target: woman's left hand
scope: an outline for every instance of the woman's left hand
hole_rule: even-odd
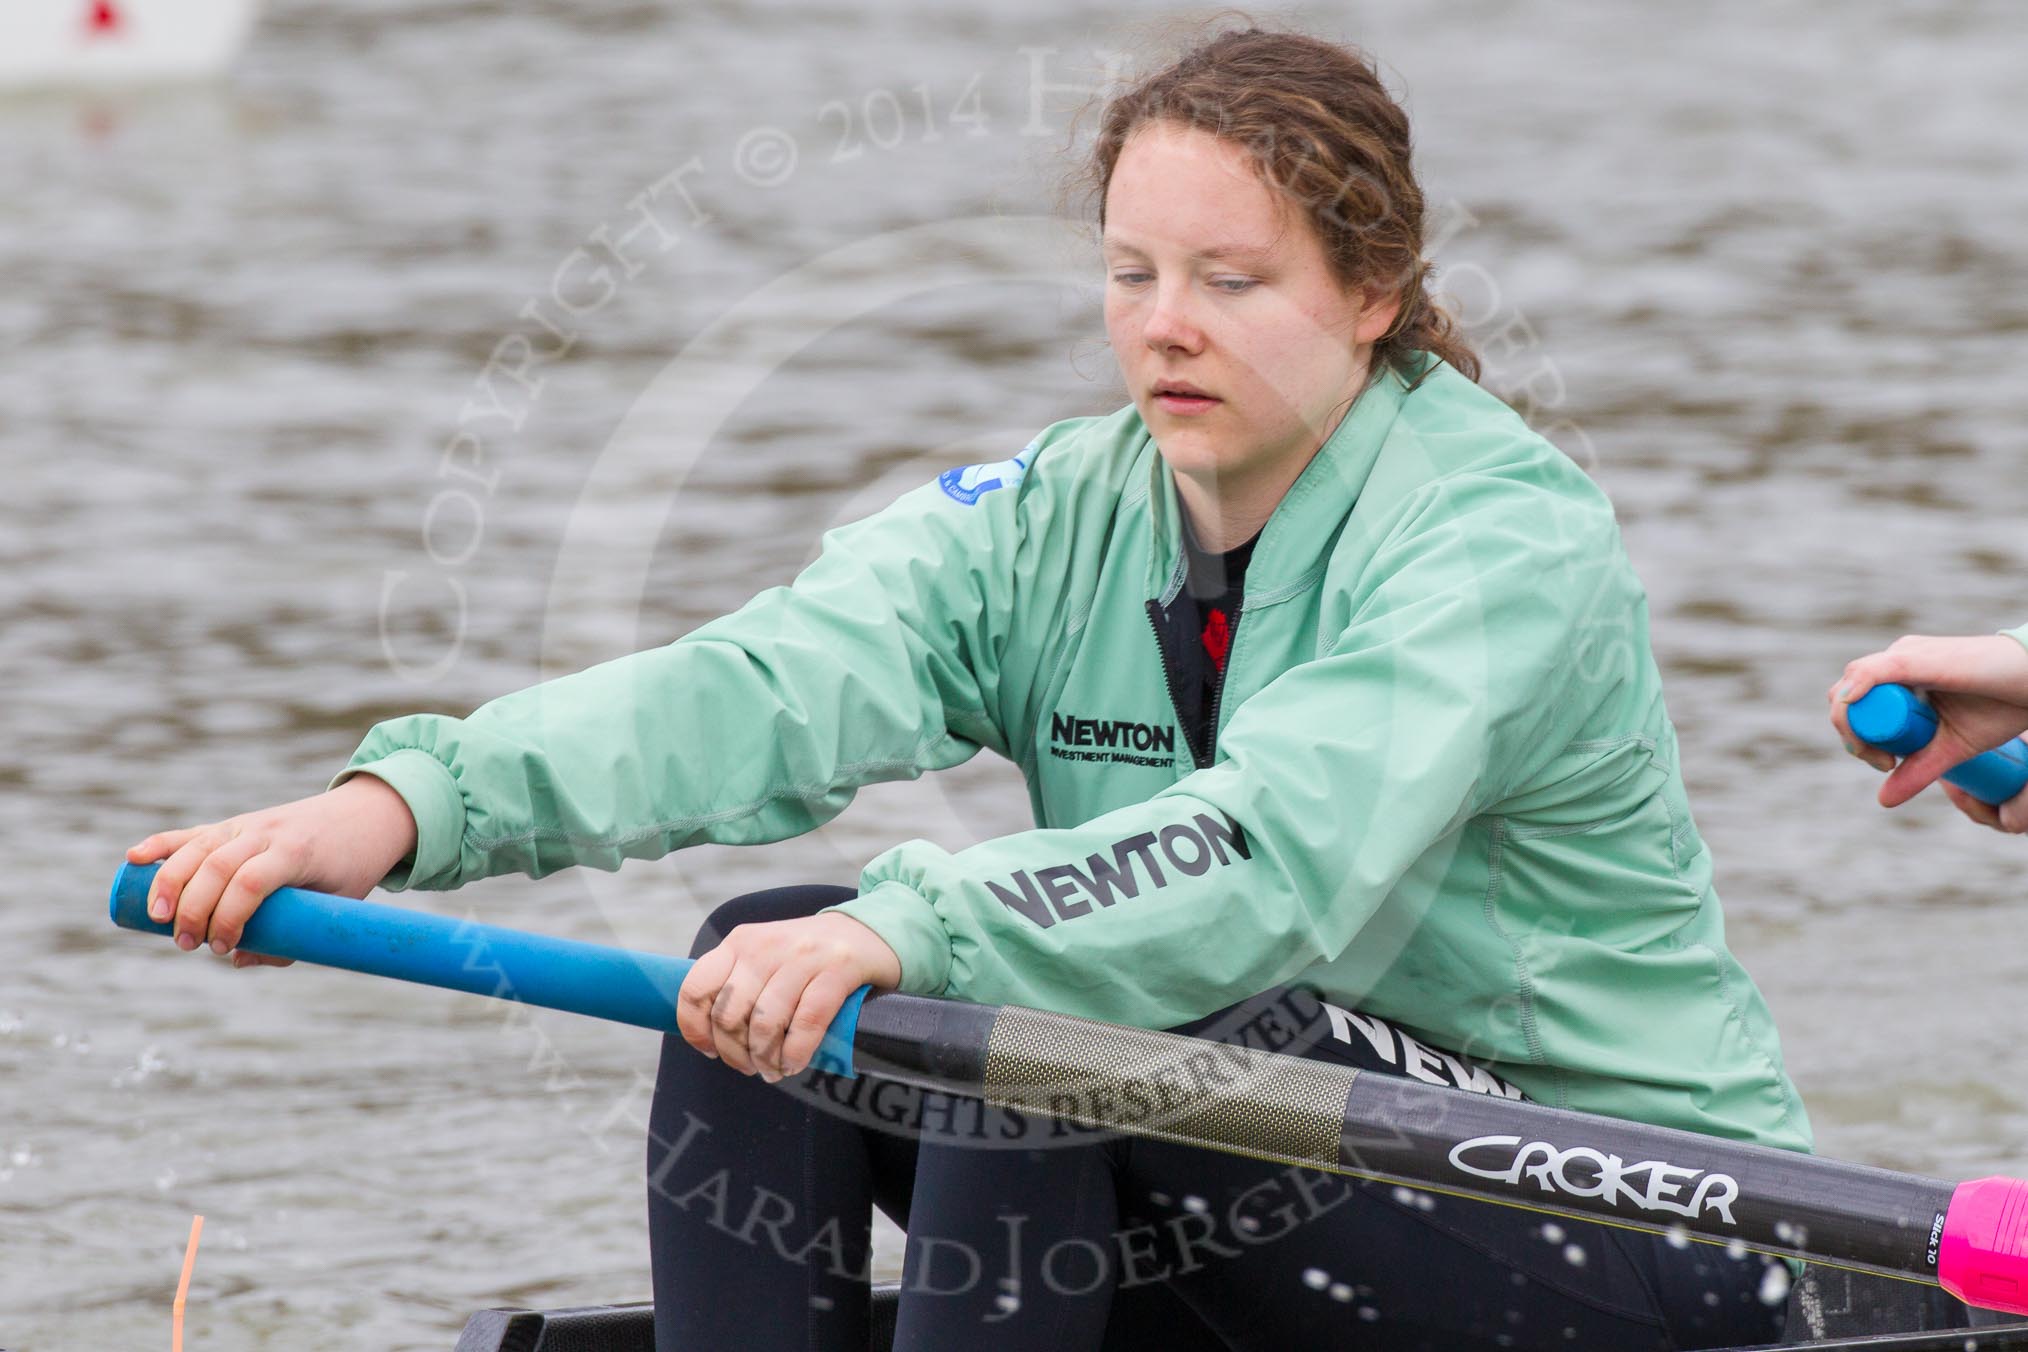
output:
[[[744,1073],[758,1073],[771,1083],[805,1069],[845,999],[862,984],[889,990],[900,983],[900,963],[894,951],[869,927],[847,915],[833,912],[804,918],[735,926],[719,945],[698,959],[679,990],[677,1005],[678,1028],[686,1043]]]

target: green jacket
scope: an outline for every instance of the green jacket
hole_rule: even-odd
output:
[[[953,853],[916,839],[872,859],[846,911],[879,932],[901,958],[903,990],[1169,1027],[1297,978],[1440,1047],[1479,1059],[1539,1101],[1806,1150],[1810,1131],[1762,997],[1725,945],[1710,856],[1691,818],[1647,633],[1646,605],[1603,492],[1502,402],[1442,363],[1412,388],[1391,372],[1375,376],[1272,516],[1255,550],[1229,655],[1212,763],[1198,769],[1178,728],[1147,606],[1182,585],[1175,485],[1135,408],[1051,424],[1014,460],[952,472],[828,536],[800,577],[675,641],[495,699],[464,719],[420,714],[376,725],[334,784],[365,770],[390,782],[415,812],[418,848],[382,885],[443,890],[511,870],[539,877],[576,863],[607,869],[699,842],[754,844],[807,832],[844,809],[859,785],[954,765],[989,747],[1021,768],[1037,824]]]

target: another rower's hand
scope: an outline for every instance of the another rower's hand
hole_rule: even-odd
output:
[[[208,941],[219,955],[235,949],[255,909],[279,886],[297,886],[356,899],[365,897],[416,845],[416,825],[406,803],[392,787],[370,774],[359,774],[325,793],[216,822],[157,833],[127,848],[126,859],[138,865],[163,860],[149,891],[150,918],[173,921],[176,944],[188,952]],[[287,965],[291,960],[235,950],[233,966]]]
[[[2028,732],[2028,650],[2009,635],[1966,637],[1904,636],[1884,651],[1854,660],[1828,691],[1832,724],[1853,754],[1888,775],[1879,792],[1879,803],[1890,808],[1908,801],[1952,767]],[[1856,740],[1846,720],[1846,708],[1880,683],[1896,682],[1919,690],[1939,715],[1938,732],[1928,747],[1899,762],[1891,754]],[[2000,830],[2028,831],[2028,793],[1994,809],[1945,784],[1946,793],[1965,815]]]
[[[736,925],[717,946],[697,960],[678,991],[677,1024],[686,1043],[744,1073],[758,1073],[770,1083],[806,1069],[833,1019],[852,992],[862,985],[889,990],[900,983],[900,963],[894,951],[871,928],[843,913],[831,912],[798,919]]]
[[[2005,803],[1996,806],[1987,804],[1945,781],[1940,786],[1953,803],[1964,815],[1981,824],[2002,832],[2016,834],[2028,833],[2028,790]]]

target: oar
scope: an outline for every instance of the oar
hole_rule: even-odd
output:
[[[1848,725],[1859,739],[1899,757],[1910,756],[1930,745],[1940,721],[1933,708],[1907,687],[1896,683],[1881,683],[1847,708]],[[1947,770],[1941,777],[1991,806],[2006,802],[2028,788],[2028,743],[2016,739]]]
[[[848,1076],[856,1070],[1103,1128],[1298,1166],[1787,1256],[1936,1284],[1972,1304],[2028,1315],[2028,1182],[1998,1177],[1953,1184],[1883,1169],[1358,1071],[1341,1065],[1011,1006],[988,1006],[861,990],[839,1014],[813,1067]],[[270,895],[247,924],[241,946],[249,950],[674,1031],[673,1001],[689,960],[570,941],[285,887]],[[116,925],[166,935],[170,926],[146,919],[146,889],[158,866],[122,865],[109,908]]]

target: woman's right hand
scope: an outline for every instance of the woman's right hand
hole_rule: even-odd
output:
[[[266,897],[281,886],[297,886],[356,899],[363,898],[416,846],[416,825],[405,801],[384,780],[361,773],[325,793],[213,823],[159,832],[129,847],[126,860],[139,865],[164,859],[150,888],[149,915],[157,921],[173,920],[177,946],[189,952],[208,940],[219,955],[236,948],[248,920]],[[287,965],[291,960],[235,951],[233,965]]]
[[[1883,807],[1903,804],[1956,765],[2028,732],[2028,649],[2009,635],[1966,637],[1904,636],[1884,651],[1854,660],[1830,689],[1831,720],[1853,754],[1889,774],[1878,795]],[[1940,717],[1937,732],[1928,747],[1897,763],[1892,754],[1856,741],[1846,719],[1846,708],[1878,684],[1895,682],[1920,690]],[[1944,790],[1965,815],[2000,830],[2028,831],[2028,792],[1997,808],[1979,803],[1947,783]]]

